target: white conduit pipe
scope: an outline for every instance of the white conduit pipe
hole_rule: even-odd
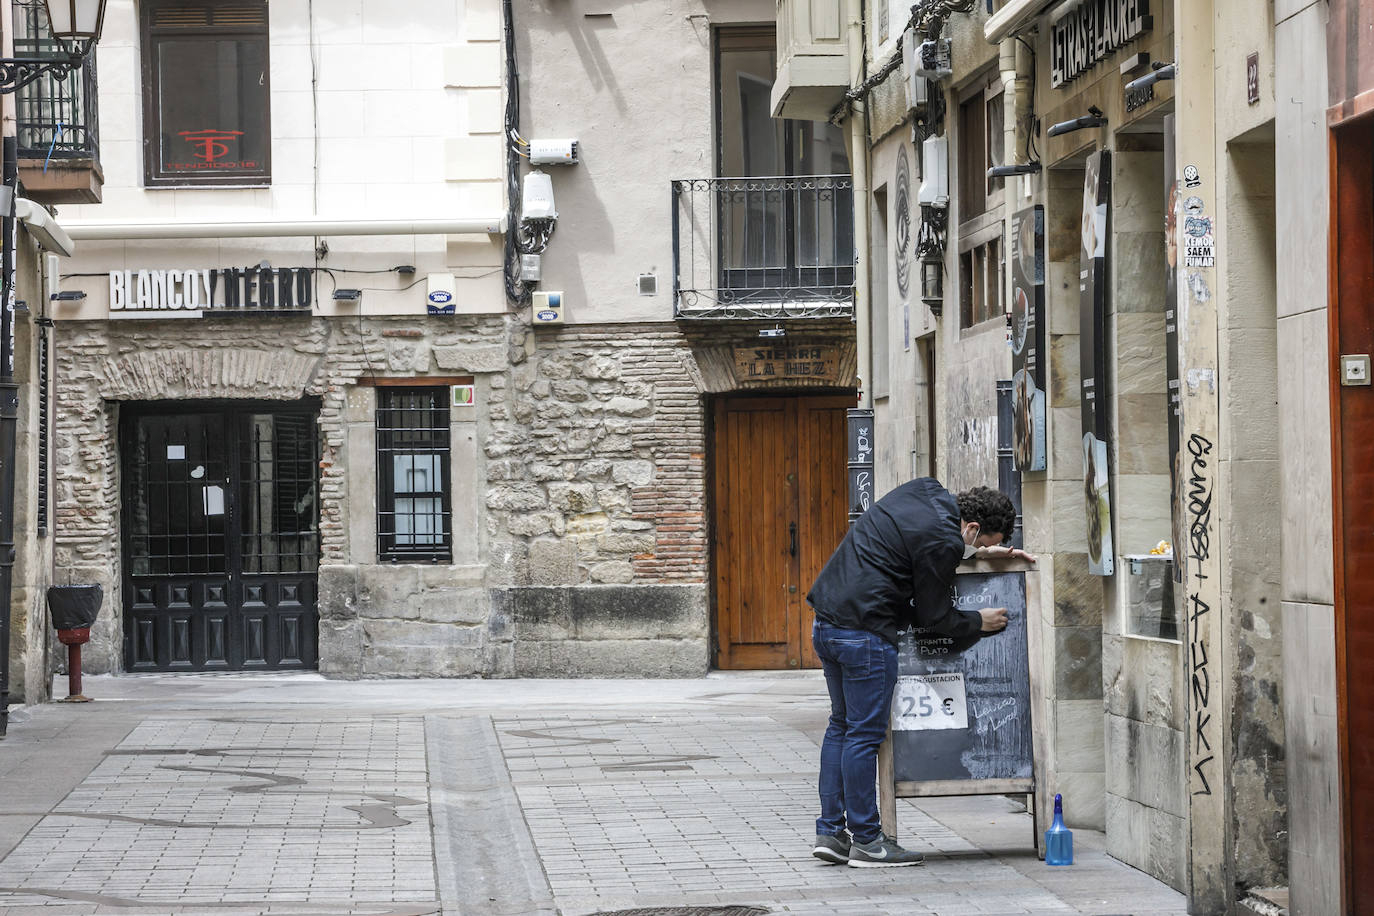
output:
[[[64,224],[67,234],[72,240],[117,240],[150,239],[282,237],[405,235],[450,235],[476,233],[497,234],[504,231],[504,216],[482,218],[443,219],[343,220],[216,221],[212,222],[174,221],[81,221]]]

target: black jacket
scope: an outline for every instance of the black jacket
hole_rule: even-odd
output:
[[[899,631],[914,625],[956,638],[972,637],[981,630],[981,615],[954,608],[951,593],[954,575],[964,551],[957,500],[933,478],[919,478],[896,487],[858,518],[814,582],[806,598],[815,610],[817,619],[836,627],[872,631],[895,645]]]

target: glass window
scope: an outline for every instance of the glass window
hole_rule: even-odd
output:
[[[987,177],[987,169],[1004,164],[1005,120],[1003,91],[993,79],[985,88],[980,89],[961,102],[959,112],[960,221],[967,221],[999,205],[1001,201],[994,196],[1004,187],[1004,179]]]
[[[851,285],[854,264],[852,194],[843,130],[827,122],[778,119],[771,117],[771,96],[776,68],[776,39],[773,27],[736,27],[717,31],[717,169],[721,180],[715,184],[722,287],[745,299],[771,291]]]
[[[143,5],[143,41],[145,172],[147,185],[264,185],[270,180],[270,137],[267,3],[249,0],[186,2],[159,0]]]
[[[986,321],[1003,317],[1002,284],[1003,259],[1000,235],[970,247],[960,254],[961,306],[961,327],[968,328]]]
[[[450,435],[447,388],[382,388],[378,389],[377,433],[378,513],[378,558],[393,561],[447,561],[451,560]]]

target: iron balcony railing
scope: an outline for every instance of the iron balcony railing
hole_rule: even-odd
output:
[[[96,63],[93,51],[81,67],[62,77],[46,74],[16,92],[17,142],[19,155],[26,158],[99,160]],[[44,5],[40,0],[19,0],[14,7],[16,55],[20,57],[62,57],[61,49],[52,38]]]
[[[674,313],[677,318],[728,319],[768,319],[852,316],[855,263],[852,180],[848,175],[768,177],[687,179],[672,181],[674,264]]]

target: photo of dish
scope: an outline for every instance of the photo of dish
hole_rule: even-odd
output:
[[[1020,355],[1026,346],[1031,317],[1029,301],[1025,290],[1018,286],[1014,291],[1012,315],[1012,346],[1014,355]]]
[[[1105,257],[1106,227],[1108,206],[1105,200],[1099,202],[1101,157],[1106,154],[1101,153],[1088,157],[1086,167],[1081,227],[1082,245],[1083,260]]]
[[[1022,276],[1031,284],[1037,284],[1044,281],[1040,274],[1036,248],[1037,226],[1037,213],[1021,216],[1019,223],[1019,230],[1017,234],[1018,260]]]
[[[1034,388],[1026,370],[1021,370],[1014,376],[1013,399],[1014,455],[1017,468],[1023,471],[1033,469],[1035,455],[1034,442]]]
[[[1106,471],[1106,443],[1099,441],[1090,432],[1084,435],[1084,490],[1087,525],[1087,545],[1091,571],[1097,574],[1111,575],[1111,522],[1109,492]]]

